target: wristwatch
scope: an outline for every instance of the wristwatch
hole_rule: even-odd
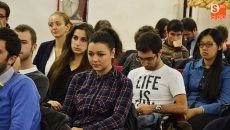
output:
[[[159,105],[157,105],[155,109],[155,112],[160,113],[162,111],[162,107]]]

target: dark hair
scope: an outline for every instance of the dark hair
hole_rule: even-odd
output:
[[[35,30],[31,27],[30,26],[25,24],[20,24],[22,25],[18,25],[14,30],[17,32],[22,32],[29,31],[31,35],[32,46],[34,44],[35,44],[37,39]]]
[[[0,39],[5,41],[5,47],[8,52],[8,54],[7,58],[8,58],[15,55],[16,56],[18,56],[21,50],[21,44],[20,39],[19,39],[17,34],[12,30],[6,27],[2,27],[1,29],[0,27]]]
[[[57,80],[58,75],[62,73],[62,71],[68,67],[70,62],[74,57],[74,53],[72,50],[71,45],[71,41],[75,31],[76,30],[78,29],[83,30],[85,31],[87,36],[87,40],[88,40],[90,36],[94,33],[93,26],[89,24],[85,23],[80,23],[82,24],[78,24],[74,26],[73,26],[69,33],[67,34],[66,38],[61,55],[56,59],[52,65],[50,70],[48,74],[48,75],[50,82],[49,92],[51,92],[53,87],[55,84],[56,78]],[[87,50],[86,50],[79,67],[78,71],[83,71],[87,69],[91,68],[91,67],[88,60],[87,54]]]
[[[214,29],[215,29],[220,33],[222,40],[223,43],[228,37],[228,31],[227,27],[223,25],[218,25],[220,26],[215,26]]]
[[[203,91],[203,98],[209,102],[215,102],[219,95],[220,91],[220,76],[222,69],[222,50],[223,49],[219,50],[218,49],[216,57],[213,63],[209,69],[210,70],[205,79],[205,83]],[[202,40],[203,37],[208,35],[212,37],[215,43],[219,46],[222,44],[222,40],[220,34],[217,30],[209,28],[201,32],[197,40],[197,44],[198,43]]]
[[[161,18],[157,23],[155,27],[155,28],[158,32],[161,38],[165,38],[163,36],[164,31],[165,33],[164,27],[168,25],[169,21],[167,18]]]
[[[10,10],[9,6],[5,3],[1,1],[0,2],[0,8],[3,8],[4,9],[6,13],[5,16],[8,18],[10,14]]]
[[[191,18],[184,18],[180,21],[184,24],[183,25],[184,30],[190,31],[194,31],[192,30],[197,29],[197,26],[195,21]]]
[[[97,32],[94,33],[90,38],[89,42],[91,43],[94,42],[92,43],[97,43],[99,42],[107,45],[110,50],[111,52],[114,47],[115,49],[115,58],[120,59],[120,58],[122,55],[122,43],[119,37],[119,36],[116,31],[111,28],[103,28]]]
[[[182,32],[183,30],[183,25],[181,21],[177,19],[174,19],[170,21],[169,22],[167,26],[167,30],[169,34],[170,31],[179,32],[179,31]]]
[[[134,39],[135,43],[140,36],[142,34],[146,32],[151,32],[157,34],[159,33],[151,26],[147,25],[143,26],[140,28],[138,30],[135,34]]]
[[[103,28],[112,28],[112,27],[111,23],[107,20],[99,20],[96,24],[94,28],[95,32]]]
[[[137,52],[138,51],[145,53],[149,51],[152,51],[153,54],[157,54],[162,48],[162,42],[160,37],[158,37],[160,36],[151,32],[145,32],[147,33],[143,33],[137,40],[136,45]]]

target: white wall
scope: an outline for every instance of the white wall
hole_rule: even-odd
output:
[[[54,39],[49,30],[48,23],[48,19],[51,14],[57,10],[57,0],[1,0],[4,2],[8,4],[11,10],[11,13],[8,22],[12,30],[13,29],[18,25],[21,24],[27,24],[34,28],[36,32],[37,36],[37,44],[40,45],[40,43],[45,41]],[[37,50],[33,53],[36,54]]]
[[[88,21],[93,25],[95,25],[98,20],[101,19],[106,19],[110,21],[112,25],[119,34],[124,45],[125,50],[126,49],[135,49],[135,46],[133,38],[134,34],[138,29],[139,28],[144,25],[151,25],[155,27],[156,22],[162,17],[166,17],[170,19],[175,18],[177,17],[177,13],[178,7],[172,5],[178,0],[159,0],[161,1],[155,0],[89,0],[88,17]]]
[[[89,0],[88,13],[88,22],[94,26],[97,21],[101,19],[106,19],[110,21],[112,25],[119,34],[124,45],[124,49],[135,49],[135,44],[133,38],[134,34],[138,28],[144,25],[150,25],[155,26],[156,23],[160,18],[165,17],[171,19],[177,18],[182,19],[183,10],[183,6],[175,6],[178,0]],[[53,39],[48,27],[48,19],[51,14],[57,10],[57,0],[2,0],[9,5],[11,9],[11,13],[9,21],[11,28],[13,28],[19,24],[27,24],[31,26],[36,30],[38,38],[37,43],[39,44],[44,41],[51,40]],[[230,32],[230,10],[227,11],[227,20],[210,20],[210,10],[203,9],[193,8],[193,19],[197,22],[198,28],[201,31],[206,28],[215,26],[219,24],[226,24]]]

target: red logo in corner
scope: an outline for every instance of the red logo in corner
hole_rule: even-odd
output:
[[[212,4],[211,7],[211,19],[218,19],[219,20],[226,19],[226,5],[224,4]]]

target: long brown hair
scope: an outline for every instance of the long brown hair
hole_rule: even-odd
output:
[[[87,40],[88,40],[90,36],[94,33],[93,26],[89,24],[85,23],[83,23],[73,26],[69,33],[67,34],[65,42],[63,48],[63,50],[60,56],[56,59],[51,67],[51,68],[48,74],[48,77],[50,81],[49,93],[51,93],[52,90],[55,85],[55,82],[57,78],[62,72],[64,69],[69,67],[70,60],[71,61],[74,57],[74,52],[72,51],[71,44],[71,40],[74,34],[75,30],[79,29],[85,31],[87,35]],[[86,70],[87,69],[91,68],[91,67],[88,60],[87,54],[87,50],[86,50],[83,57],[79,67],[78,68],[82,71]]]

